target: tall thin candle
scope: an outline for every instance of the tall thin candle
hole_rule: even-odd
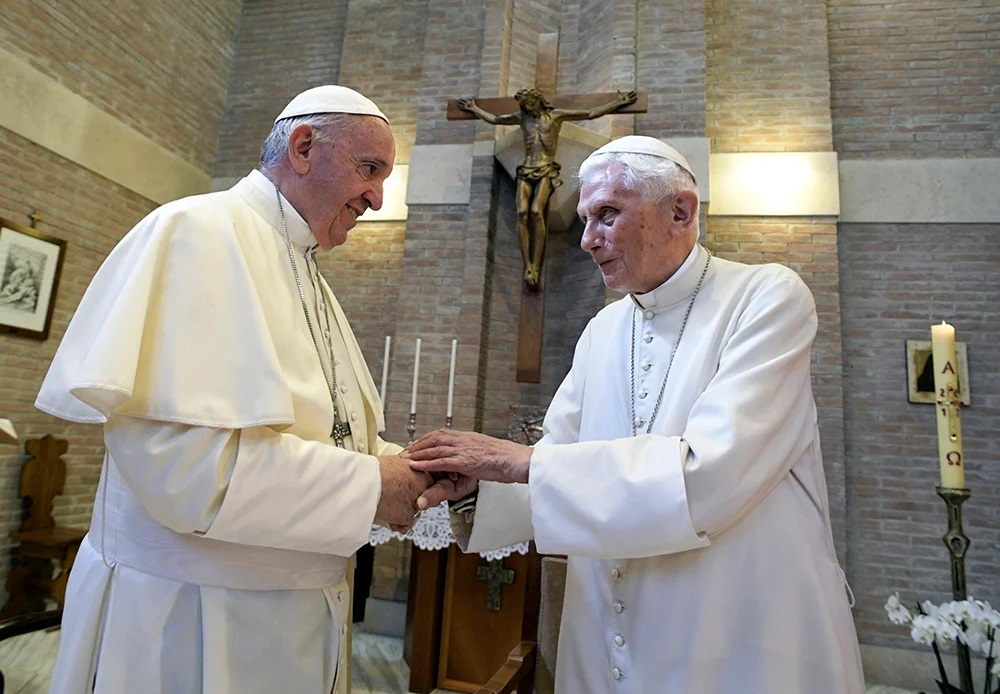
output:
[[[387,387],[387,378],[388,374],[391,340],[391,336],[387,335],[385,338],[383,365],[381,378],[380,399],[384,409]]]
[[[936,399],[936,416],[938,432],[940,477],[942,487],[960,489],[965,487],[961,431],[959,414],[960,398],[957,376],[957,361],[955,347],[955,328],[951,325],[942,321],[942,325],[931,325],[933,363]]]
[[[451,355],[449,377],[447,401],[446,417],[451,418],[453,413],[454,391],[456,366],[457,348],[458,340],[453,338],[451,348]]]
[[[417,387],[419,375],[419,368],[421,345],[421,338],[416,338],[415,354],[412,385],[410,413],[412,414],[416,413]]]

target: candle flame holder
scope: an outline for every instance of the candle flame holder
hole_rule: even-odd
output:
[[[452,416],[446,416],[445,423],[445,427],[446,429],[450,429],[452,428],[453,418]]]
[[[945,501],[948,515],[948,531],[942,538],[948,549],[950,557],[953,599],[959,601],[966,600],[966,574],[964,560],[970,541],[963,531],[962,522],[961,505],[971,496],[968,488],[951,488],[938,486],[935,491]],[[970,653],[968,646],[956,640],[956,647],[961,691],[970,693],[974,691],[973,686]]]
[[[416,428],[416,412],[411,412],[409,416],[409,420],[406,429],[408,433],[409,437],[409,442],[413,442],[415,434]]]

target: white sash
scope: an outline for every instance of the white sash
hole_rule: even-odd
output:
[[[231,589],[267,590],[320,589],[335,585],[344,579],[348,558],[339,556],[225,542],[196,535],[176,533],[153,520],[127,486],[111,460],[106,456],[94,508],[88,539],[110,568],[119,562],[146,573],[184,583]]]

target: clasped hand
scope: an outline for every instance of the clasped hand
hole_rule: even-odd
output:
[[[509,483],[527,483],[532,448],[515,442],[494,438],[480,433],[440,429],[421,436],[400,454],[409,460],[412,470],[434,476],[436,481],[417,498],[417,507],[422,510],[435,506],[445,501],[458,500],[472,492],[481,480]]]

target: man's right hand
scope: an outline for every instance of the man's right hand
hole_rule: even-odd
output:
[[[408,461],[395,455],[378,456],[381,476],[381,493],[375,515],[375,521],[385,523],[398,529],[411,526],[418,512],[417,499],[434,481],[429,473],[412,470]]]

